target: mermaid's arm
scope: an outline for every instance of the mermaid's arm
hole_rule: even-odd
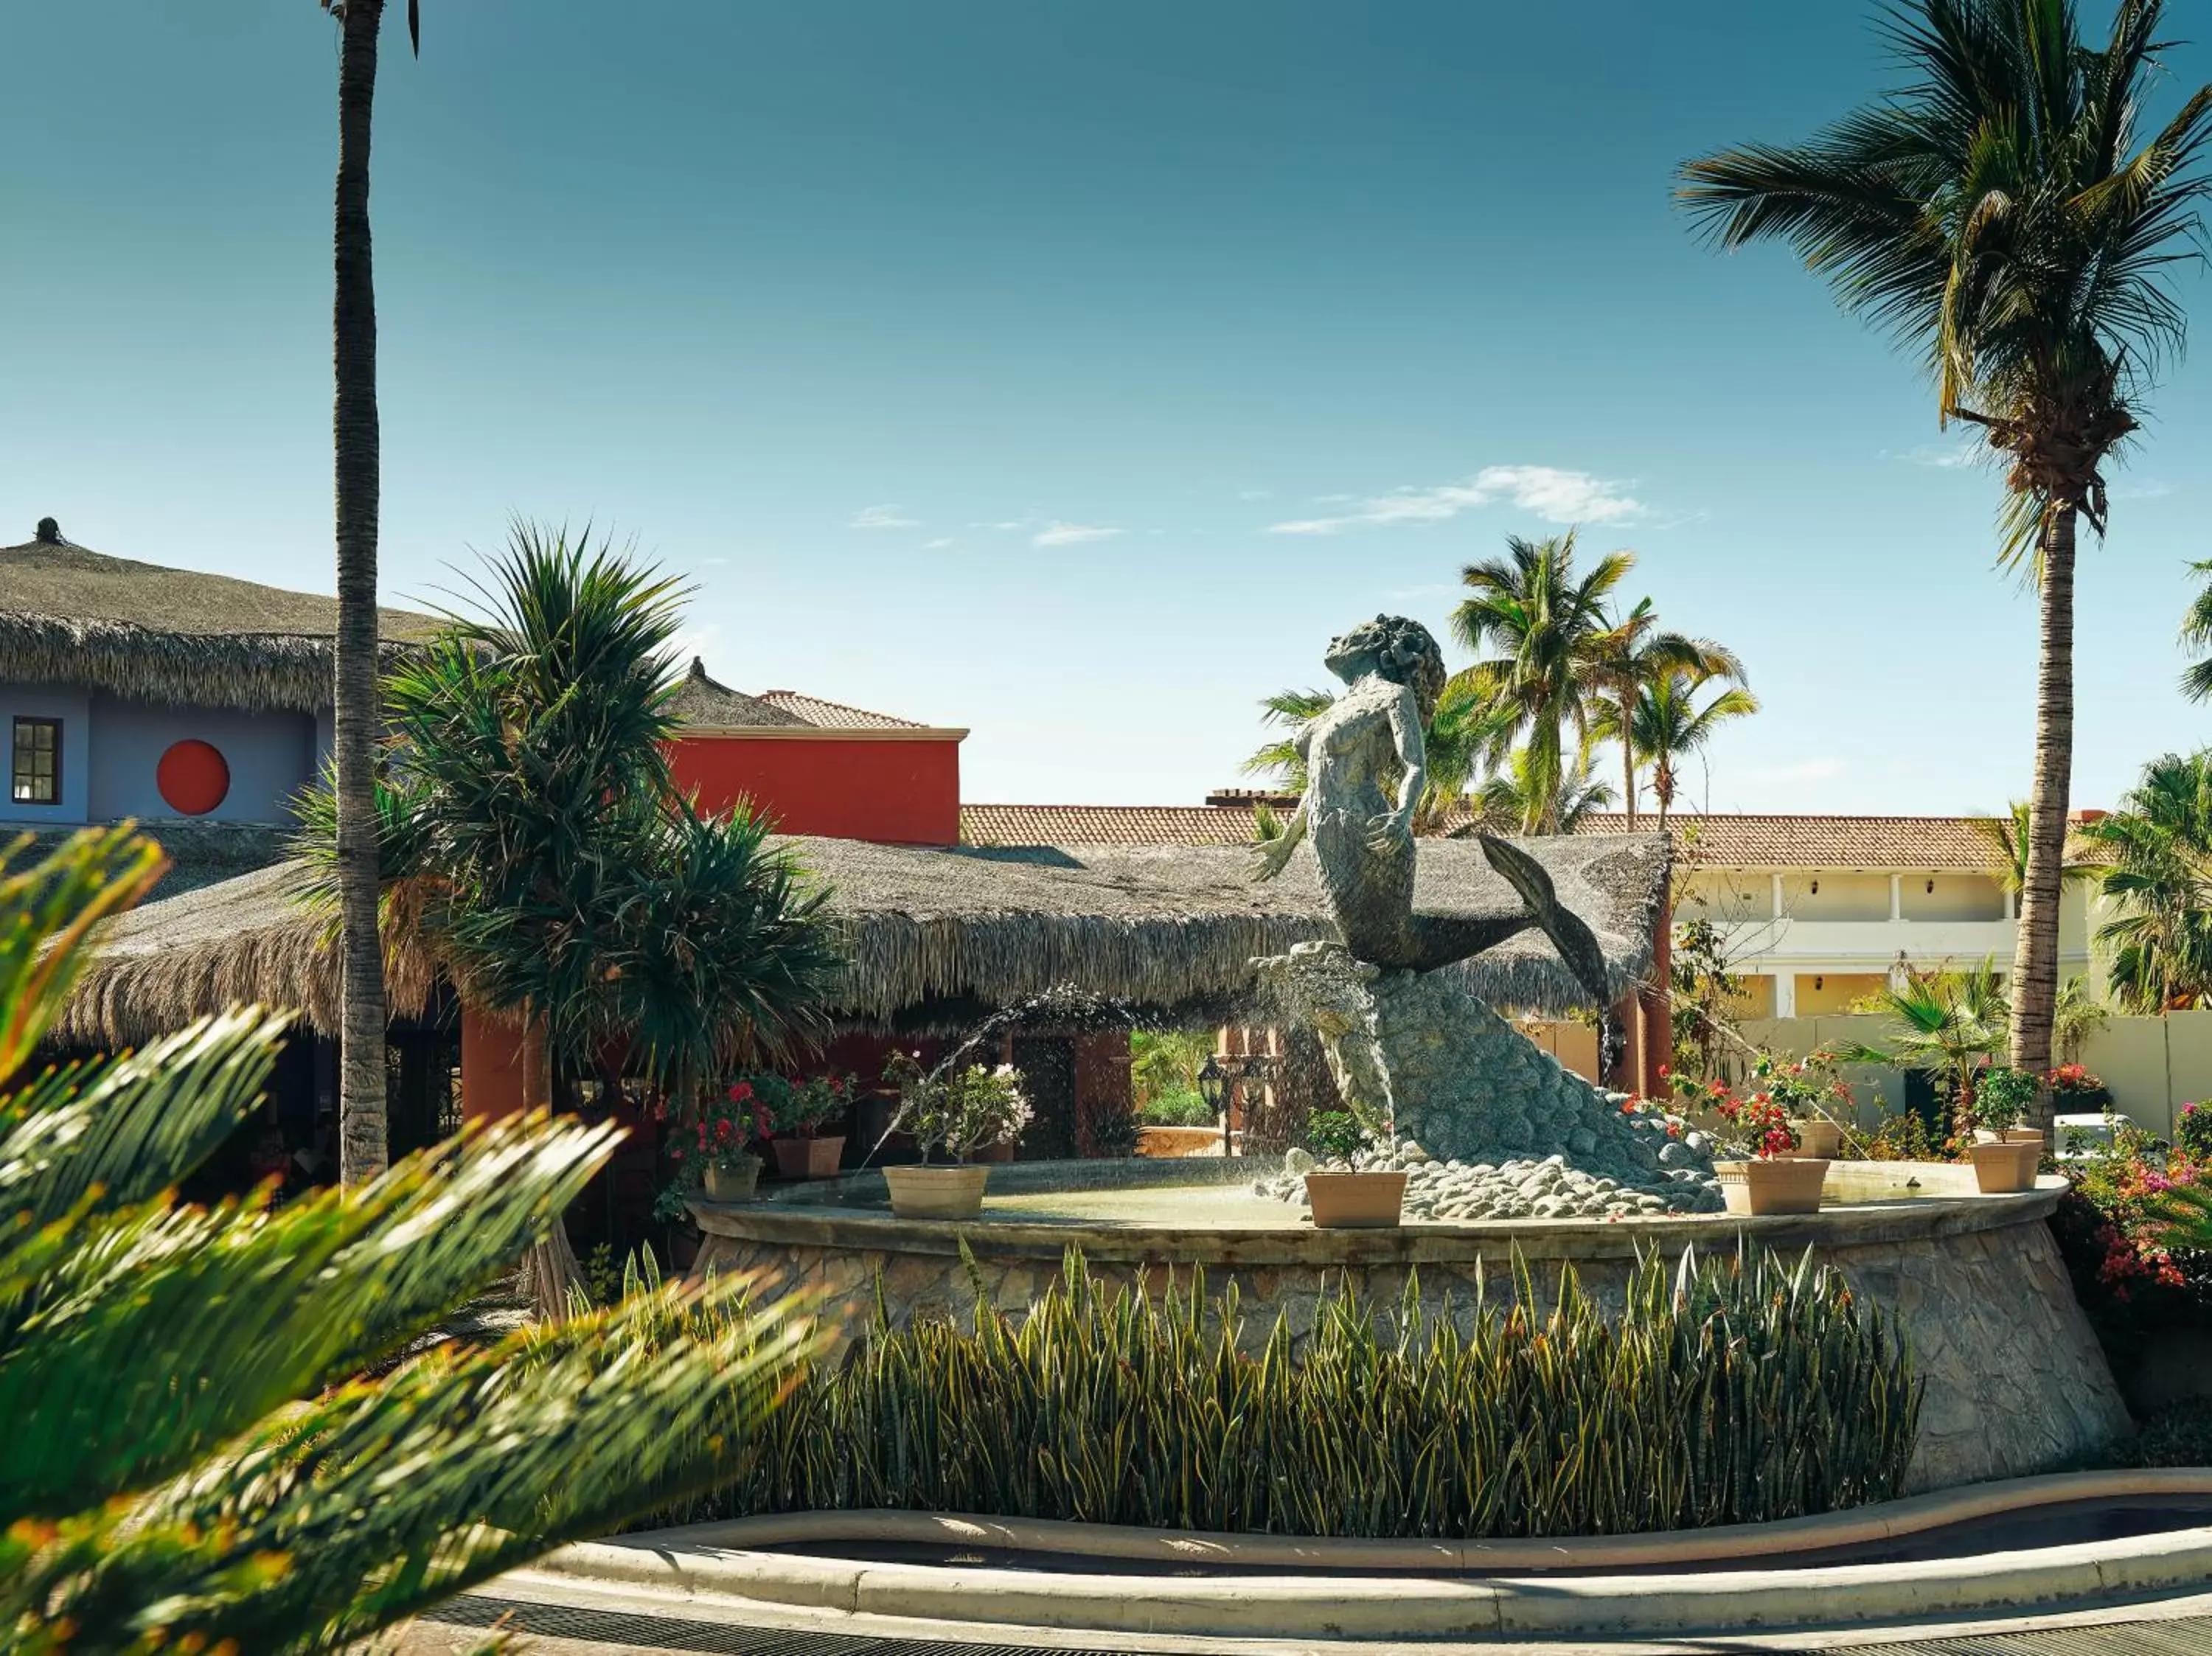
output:
[[[1396,821],[1402,832],[1410,836],[1426,785],[1425,742],[1417,704],[1412,688],[1402,686],[1391,705],[1389,718],[1399,757],[1404,768],[1401,781]]]

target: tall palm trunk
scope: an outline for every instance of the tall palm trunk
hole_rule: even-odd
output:
[[[2050,509],[2043,526],[2035,766],[2011,986],[2009,1046],[2012,1066],[2039,1076],[2049,1071],[2057,979],[2057,947],[2062,879],[2069,809],[2074,726],[2072,656],[2077,507],[2063,502]],[[2047,1092],[2039,1091],[2035,1125],[2048,1129],[2051,1107]]]
[[[343,21],[339,87],[340,144],[335,195],[334,252],[335,495],[337,622],[334,692],[337,874],[341,896],[342,982],[339,1129],[341,1178],[353,1183],[380,1173],[387,1164],[386,1109],[386,1004],[378,918],[380,872],[372,773],[378,721],[376,597],[380,458],[376,385],[376,326],[369,206],[371,136],[382,0],[348,0]]]
[[[1632,712],[1632,695],[1624,690],[1620,704],[1620,743],[1624,771],[1624,798],[1627,829],[1633,833],[1638,826],[1637,768],[1634,746],[1628,735],[1628,722]]]

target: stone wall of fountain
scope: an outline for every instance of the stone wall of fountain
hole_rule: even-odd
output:
[[[1306,1331],[1323,1294],[1350,1290],[1388,1311],[1412,1288],[1428,1316],[1466,1319],[1486,1281],[1495,1294],[1521,1259],[1540,1285],[1553,1286],[1570,1269],[1601,1298],[1618,1291],[1638,1250],[1814,1249],[1904,1332],[1926,1387],[1921,1443],[1911,1474],[1914,1489],[2051,1471],[2080,1461],[2130,1428],[2104,1356],[2075,1301],[2045,1220],[2061,1194],[2057,1180],[2021,1196],[1975,1195],[1970,1169],[1946,1164],[1850,1163],[1856,1201],[1802,1217],[1632,1216],[1601,1224],[1581,1220],[1417,1223],[1395,1230],[1315,1231],[1287,1204],[1255,1200],[1250,1163],[1205,1158],[1180,1162],[1019,1163],[992,1169],[992,1199],[975,1224],[897,1219],[884,1208],[880,1175],[863,1174],[733,1207],[694,1206],[708,1241],[702,1268],[751,1272],[763,1295],[812,1291],[842,1340],[863,1337],[880,1304],[893,1321],[971,1317],[979,1294],[1008,1313],[1021,1313],[1077,1247],[1095,1276],[1163,1288],[1202,1268],[1210,1296],[1236,1286],[1247,1339],[1256,1340],[1278,1315]],[[1120,1185],[1145,1198],[1132,1219],[1109,1219],[1095,1197]]]

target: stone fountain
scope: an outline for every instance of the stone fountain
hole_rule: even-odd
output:
[[[1264,992],[1282,1014],[1316,1032],[1344,1105],[1382,1140],[1363,1165],[1407,1167],[1408,1211],[1418,1216],[1485,1218],[1718,1210],[1723,1202],[1703,1135],[1677,1136],[1661,1115],[1623,1110],[1626,1101],[1571,1074],[1443,970],[1533,927],[1540,930],[1600,1015],[1606,1056],[1620,1050],[1608,1009],[1619,994],[1591,927],[1561,902],[1543,865],[1504,839],[1479,834],[1484,857],[1522,898],[1521,915],[1428,915],[1413,907],[1418,842],[1412,829],[1427,774],[1423,731],[1445,682],[1441,652],[1425,628],[1405,617],[1377,616],[1333,641],[1325,662],[1347,689],[1297,737],[1308,786],[1281,836],[1261,846],[1257,877],[1273,878],[1309,843],[1340,941],[1310,943],[1254,964]],[[1297,1161],[1265,1189],[1290,1197],[1303,1190]]]

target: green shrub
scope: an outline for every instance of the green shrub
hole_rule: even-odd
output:
[[[1983,1072],[1975,1091],[1973,1111],[1976,1125],[1984,1130],[2000,1132],[2019,1126],[2034,1104],[2038,1090],[2036,1076],[2018,1069],[1994,1065]]]
[[[1163,1126],[1212,1126],[1218,1122],[1218,1113],[1196,1091],[1170,1091],[1155,1095],[1144,1104],[1140,1114],[1145,1124]]]
[[[1388,1319],[1348,1296],[1324,1298],[1311,1337],[1299,1341],[1279,1319],[1257,1351],[1239,1350],[1235,1291],[1208,1301],[1201,1275],[1162,1295],[1095,1283],[1073,1252],[1061,1277],[1018,1323],[980,1299],[971,1329],[939,1321],[875,1332],[846,1363],[806,1374],[780,1411],[737,1448],[741,1473],[713,1504],[720,1513],[888,1508],[1072,1520],[1211,1531],[1318,1535],[1474,1538],[1602,1533],[1773,1520],[1897,1495],[1917,1429],[1918,1389],[1895,1337],[1832,1271],[1762,1254],[1668,1266],[1655,1254],[1635,1268],[1621,1313],[1606,1313],[1569,1277],[1553,1297],[1521,1276],[1505,1294],[1478,1298],[1464,1331],[1443,1316],[1424,1320],[1413,1289]]]
[[[1347,1160],[1366,1147],[1370,1136],[1355,1116],[1344,1111],[1316,1111],[1310,1116],[1304,1134],[1305,1147],[1322,1160]]]

